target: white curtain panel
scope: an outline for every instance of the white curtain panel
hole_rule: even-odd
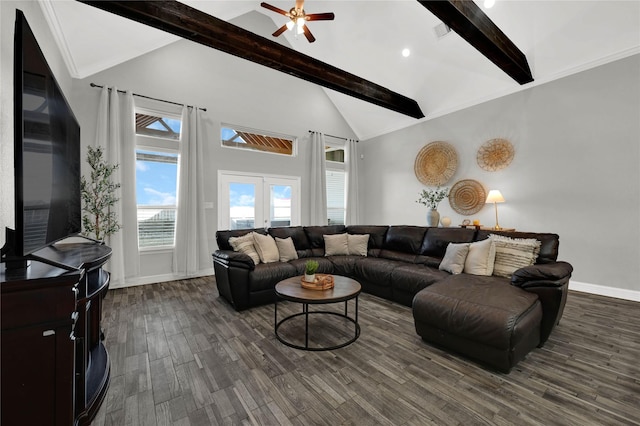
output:
[[[180,147],[178,205],[175,248],[173,255],[173,272],[178,275],[185,276],[192,276],[205,269],[210,267],[204,199],[204,178],[203,145],[204,141],[202,121],[202,111],[195,107],[191,108],[184,106],[182,112],[182,131]]]
[[[349,139],[346,141],[347,155],[347,185],[346,208],[346,225],[360,225],[359,208],[359,200],[358,196],[359,192],[358,181],[358,160],[359,158],[357,145],[358,144],[356,140]]]
[[[310,149],[311,147],[310,160],[309,192],[310,225],[328,225],[327,208],[326,181],[326,170],[325,141],[324,134],[317,132],[312,132],[310,138]]]
[[[98,112],[95,146],[101,147],[105,155],[105,160],[110,164],[119,164],[113,175],[113,181],[121,183],[121,188],[116,194],[120,200],[114,207],[121,226],[120,230],[108,237],[106,243],[112,248],[113,252],[108,267],[111,274],[111,280],[114,285],[124,284],[125,278],[137,277],[139,273],[138,235],[135,184],[135,133],[133,96],[130,91],[121,97],[116,87],[110,88],[104,87],[101,91]]]

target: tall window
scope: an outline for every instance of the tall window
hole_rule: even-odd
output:
[[[253,151],[274,153],[283,155],[296,156],[296,138],[294,137],[261,130],[255,130],[233,125],[223,124],[221,128],[221,143],[223,147],[249,150]]]
[[[181,121],[179,116],[171,116],[138,109],[136,113],[136,189],[139,242],[139,248],[149,248],[170,247],[174,245],[176,220],[179,147],[181,130]]]
[[[345,224],[346,210],[346,202],[345,157],[344,142],[339,139],[334,141],[326,141],[325,151],[326,167],[326,174],[327,210],[328,224],[332,225],[341,224]]]

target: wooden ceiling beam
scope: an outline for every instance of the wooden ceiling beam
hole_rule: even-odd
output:
[[[517,47],[476,4],[473,0],[433,0],[419,2],[464,39],[521,85],[528,83],[534,80],[525,55]]]
[[[153,1],[112,1],[78,0],[78,1],[213,48],[271,68],[342,93],[415,118],[423,118],[424,115],[416,101],[369,81],[318,60],[207,14],[194,8],[173,0]]]

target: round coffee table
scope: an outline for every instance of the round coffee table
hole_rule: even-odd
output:
[[[355,280],[346,277],[334,275],[334,288],[327,290],[314,290],[306,289],[301,286],[301,276],[289,278],[279,282],[275,287],[276,297],[274,312],[275,335],[279,341],[290,347],[303,350],[316,351],[331,350],[344,347],[356,341],[360,334],[360,326],[358,322],[358,297],[361,291],[361,285]],[[348,320],[354,324],[354,337],[343,343],[327,347],[309,347],[309,315],[334,315]],[[281,337],[278,331],[282,324],[299,316],[305,316],[305,342],[304,346],[292,343]],[[301,303],[303,308],[302,312],[288,316],[278,321],[278,299]],[[324,311],[309,311],[309,304],[330,304],[344,302],[344,314],[336,312]],[[348,315],[348,301],[355,298],[355,312],[353,318]]]

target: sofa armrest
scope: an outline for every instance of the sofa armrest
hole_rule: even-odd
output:
[[[251,257],[244,253],[232,251],[224,250],[216,250],[213,254],[213,261],[221,264],[227,267],[235,267],[250,270],[255,270],[255,265]]]
[[[512,275],[511,280],[511,284],[522,288],[547,286],[554,287],[559,287],[566,284],[571,275],[573,268],[569,263],[561,261],[544,264],[537,264],[521,268],[515,271]]]
[[[563,313],[568,293],[568,285],[573,269],[569,263],[560,261],[544,264],[537,264],[522,268],[514,272],[511,280],[511,284],[519,287],[526,291],[537,294],[542,307],[543,315],[540,331],[540,338],[539,347],[542,347],[549,337],[552,331],[559,322]]]

